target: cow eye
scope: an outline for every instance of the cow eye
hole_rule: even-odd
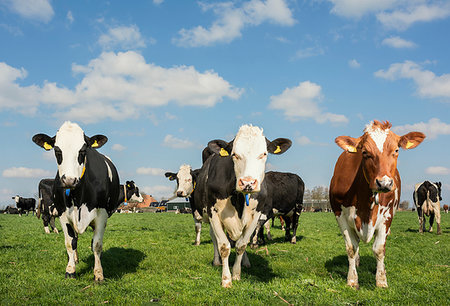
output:
[[[78,162],[80,165],[84,162],[86,154],[86,150],[87,149],[83,148],[79,151],[78,158]]]
[[[267,156],[267,153],[265,152],[261,154],[258,158],[258,159],[262,159]]]
[[[362,153],[363,157],[367,159],[367,158],[371,158],[372,156],[370,153],[365,150],[363,150]]]
[[[239,155],[235,154],[237,153],[233,153],[231,154],[232,158],[239,160],[240,159]]]
[[[55,145],[54,150],[56,159],[58,164],[61,164],[62,162],[63,157],[62,156],[62,152],[60,148],[56,146]]]

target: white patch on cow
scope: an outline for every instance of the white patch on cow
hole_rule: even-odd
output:
[[[20,197],[19,196],[15,196],[15,199],[14,197],[16,205],[19,203],[19,199]]]
[[[71,123],[70,121],[66,121],[60,128],[56,134],[55,147],[59,147],[62,153],[62,160],[61,164],[58,164],[58,168],[59,176],[63,177],[64,174],[66,178],[71,179],[79,179],[82,174],[84,166],[85,161],[80,165],[78,161],[79,152],[85,143],[83,130],[75,123]]]
[[[266,139],[261,128],[250,125],[243,125],[239,130],[234,140],[233,144],[232,155],[234,155],[233,159],[237,185],[236,186],[238,191],[242,191],[238,183],[240,179],[249,178],[257,181],[256,187],[252,192],[256,192],[260,191],[260,185],[264,178],[265,169],[267,157],[267,146]]]
[[[44,229],[45,233],[49,234],[50,232],[49,228],[47,227],[49,226],[44,226]]]
[[[139,196],[135,196],[137,195],[134,193],[133,193],[130,199],[130,200],[135,201],[139,203],[143,202],[144,199],[143,198],[141,194],[139,192]]]
[[[110,182],[112,182],[113,178],[112,172],[110,167],[107,161],[105,161],[105,163],[107,167],[108,175]]]
[[[97,217],[97,210],[99,209],[94,209],[89,212],[88,208],[87,208],[86,204],[82,204],[79,208],[75,206],[72,206],[68,208],[67,207],[65,212],[67,219],[77,233],[82,234],[93,220]]]
[[[186,197],[190,195],[193,191],[194,188],[193,183],[193,179],[191,173],[191,166],[189,165],[183,164],[185,165],[180,166],[179,170],[177,174],[178,182],[178,187],[176,193],[181,192],[182,196]]]
[[[384,144],[389,133],[390,129],[381,129],[378,127],[374,127],[373,125],[373,121],[366,126],[366,127],[364,131],[368,133],[375,143],[380,152],[384,152],[383,151]]]

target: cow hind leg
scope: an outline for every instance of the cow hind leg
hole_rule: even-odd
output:
[[[58,234],[59,233],[56,227],[55,222],[55,217],[53,216],[50,217],[50,221],[49,223],[52,228],[54,233]]]
[[[293,218],[291,217],[286,217],[284,218],[285,222],[285,241],[291,241],[292,238],[290,230],[291,229],[291,225],[293,222]]]
[[[214,257],[212,263],[213,266],[220,266],[222,265],[222,261],[221,261],[218,249],[217,239],[216,238],[213,230],[211,226],[210,227],[210,233],[211,239],[213,243],[214,253]]]
[[[429,221],[430,225],[429,232],[432,233],[433,231],[433,226],[435,215],[434,213],[430,213]]]
[[[294,211],[292,219],[293,220],[292,225],[292,231],[293,229],[291,241],[292,244],[296,244],[296,234],[298,226],[298,222],[300,214],[300,211],[296,211],[298,210]]]
[[[437,233],[439,236],[442,233],[441,230],[440,224],[441,222],[440,207],[439,202],[437,208],[435,211],[436,211],[435,215],[436,215]]]
[[[104,281],[103,270],[101,263],[101,256],[103,244],[103,238],[106,227],[108,215],[105,209],[97,209],[97,216],[94,220],[95,227],[92,242],[92,250],[94,254],[94,281],[100,282],[99,281]]]
[[[198,246],[200,245],[201,231],[202,225],[201,221],[195,220],[194,218],[195,224],[195,228],[196,234],[195,245]]]
[[[63,214],[60,219],[64,234],[65,238],[65,245],[68,256],[68,264],[67,262],[65,277],[68,278],[75,278],[76,264],[78,258],[76,250],[77,248],[77,236],[73,228],[68,221],[65,215]]]

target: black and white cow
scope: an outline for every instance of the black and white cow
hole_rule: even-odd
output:
[[[119,193],[118,203],[119,207],[122,203],[126,203],[130,200],[132,200],[140,203],[144,200],[142,196],[139,191],[139,188],[135,185],[134,181],[126,181],[126,185],[122,185],[121,183]]]
[[[54,233],[59,233],[55,225],[55,218],[58,217],[58,212],[55,205],[53,201],[53,193],[54,179],[43,179],[39,182],[38,189],[39,195],[39,199],[37,213],[38,218],[42,217],[44,228],[45,233],[50,234],[49,224]]]
[[[265,174],[265,179],[268,191],[267,202],[262,213],[270,219],[274,216],[282,216],[286,224],[285,233],[285,240],[295,244],[296,242],[296,233],[298,225],[298,220],[302,210],[304,190],[304,182],[298,175],[291,173],[270,171]],[[264,235],[263,233],[264,227],[258,226],[257,231],[259,239],[259,243],[264,243]],[[292,237],[290,232],[291,224],[293,232]],[[268,224],[269,220],[265,223]],[[255,245],[255,240],[253,242]]]
[[[103,238],[108,217],[115,211],[118,205],[119,187],[119,177],[115,167],[109,158],[99,153],[96,149],[104,145],[108,140],[106,136],[98,135],[91,137],[86,136],[81,128],[75,123],[65,122],[53,137],[43,134],[33,135],[33,142],[47,150],[54,148],[58,169],[53,187],[53,197],[54,203],[60,217],[60,221],[65,237],[65,244],[69,258],[66,270],[66,277],[75,278],[75,267],[78,260],[77,249],[78,234],[83,234],[89,225],[94,229],[94,233],[91,246],[94,254],[94,281],[100,281],[104,279],[100,258],[102,250]]]
[[[175,193],[176,197],[188,197],[190,202],[191,210],[195,224],[196,237],[195,242],[196,246],[200,245],[200,238],[201,234],[202,222],[203,218],[201,209],[195,204],[195,200],[194,196],[197,177],[201,169],[192,170],[191,166],[183,163],[180,167],[177,173],[170,172],[166,172],[165,175],[170,181],[176,180],[177,186]]]
[[[227,237],[236,242],[235,246],[237,255],[233,268],[233,280],[239,280],[241,276],[241,261],[244,266],[249,266],[248,258],[244,257],[246,247],[252,234],[255,230],[259,220],[268,217],[262,216],[267,194],[267,188],[264,178],[266,161],[268,153],[277,154],[282,154],[293,144],[289,139],[281,138],[271,141],[265,138],[261,128],[249,125],[244,125],[239,130],[234,140],[228,143],[222,140],[214,140],[209,142],[208,146],[213,153],[204,163],[198,175],[196,189],[194,196],[195,202],[201,209],[204,220],[210,223],[210,232],[214,247],[214,265],[220,265],[219,254],[222,261],[222,287],[232,287],[232,278],[229,267],[228,258],[230,254],[230,243]]]
[[[18,210],[20,217],[22,214],[22,212],[26,211],[27,217],[30,211],[31,211],[34,216],[34,213],[36,204],[36,200],[33,198],[23,198],[17,195],[11,199],[15,200],[16,206]]]
[[[441,193],[441,182],[432,183],[428,181],[424,181],[424,182],[416,184],[413,194],[414,202],[417,209],[419,221],[419,233],[425,231],[425,215],[430,217],[429,219],[430,227],[429,232],[432,232],[432,228],[435,216],[436,217],[437,229],[437,234],[441,234],[440,221],[440,200],[442,200]]]

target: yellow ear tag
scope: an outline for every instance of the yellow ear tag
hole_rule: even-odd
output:
[[[82,173],[80,177],[80,179],[83,177],[86,169],[87,168],[83,167]]]
[[[48,151],[49,150],[53,148],[53,147],[46,142],[44,142],[44,146],[43,144],[44,149]]]
[[[95,140],[93,144],[90,146],[94,148],[99,146],[97,142],[97,140]]]
[[[220,156],[225,157],[225,156],[229,156],[229,153],[223,148],[221,148],[220,153],[219,151]]]
[[[408,149],[412,147],[413,145],[414,147],[414,143],[409,141],[408,141],[406,145],[406,149]]]
[[[351,153],[353,153],[357,152],[357,149],[353,146],[347,146],[347,151]]]
[[[277,153],[281,152],[281,150],[280,146],[277,146],[275,152],[274,150],[274,154],[278,154]]]
[[[194,191],[196,186],[196,182],[194,180],[193,189],[192,191]]]

